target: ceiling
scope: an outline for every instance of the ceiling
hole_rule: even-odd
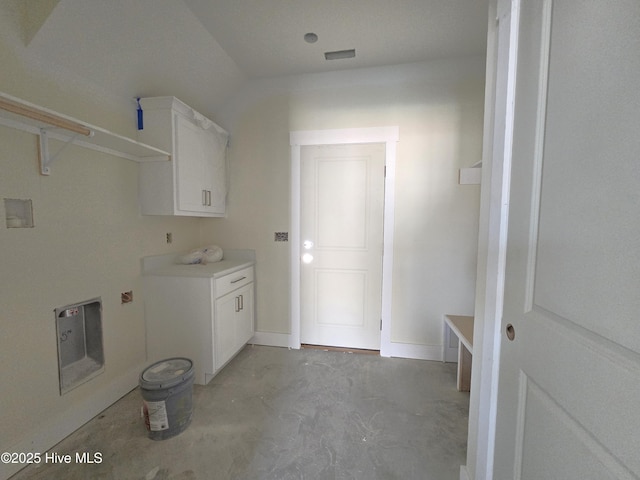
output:
[[[445,58],[481,55],[485,53],[487,28],[488,0],[234,0],[183,0],[206,29],[248,77],[271,77],[355,68],[411,63]],[[323,52],[355,48],[356,58],[326,61]],[[314,32],[319,38],[312,44],[304,42],[304,34]]]
[[[17,53],[29,67],[43,70],[43,74],[79,91],[83,89],[128,101],[136,97],[168,95],[175,96],[210,117],[248,80],[419,62],[449,58],[485,55],[488,0],[107,0],[12,0],[4,6],[0,3],[0,21],[4,9],[11,4],[23,9],[23,19],[8,25],[21,32],[13,41]],[[356,58],[326,61],[323,52],[355,48]],[[317,43],[304,42],[304,34],[317,33]]]

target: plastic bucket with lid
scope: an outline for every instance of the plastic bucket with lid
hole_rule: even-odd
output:
[[[193,391],[194,371],[192,361],[186,358],[170,358],[155,363],[146,368],[140,375],[139,383],[143,399],[143,412],[149,439],[155,440],[163,440],[177,435],[185,430],[191,422],[193,412],[192,389]]]

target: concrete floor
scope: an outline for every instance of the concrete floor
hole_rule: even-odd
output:
[[[193,386],[194,413],[191,425],[178,436],[162,441],[148,440],[140,414],[141,393],[136,389],[50,450],[60,455],[101,452],[102,462],[98,464],[34,465],[18,473],[13,479],[141,479],[145,480],[186,479],[310,479],[339,479],[458,480],[460,465],[465,463],[469,395],[456,391],[455,364],[379,357],[372,355],[248,346],[207,386]]]

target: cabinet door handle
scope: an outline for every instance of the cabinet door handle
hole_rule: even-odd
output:
[[[243,295],[241,295],[239,296],[240,300],[240,310],[243,310],[244,308],[243,299]]]
[[[209,190],[205,191],[207,192],[206,199],[207,197],[207,206],[211,206],[212,205],[211,200],[211,191]]]
[[[232,284],[234,284],[242,280],[246,279],[246,276],[244,276],[242,277],[237,279],[230,282]]]
[[[207,199],[206,190],[203,189],[202,192],[202,205],[205,206],[207,205]]]
[[[240,311],[240,297],[236,296],[235,299],[235,311],[236,313]]]

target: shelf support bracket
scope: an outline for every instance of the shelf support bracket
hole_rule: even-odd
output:
[[[39,156],[42,175],[50,175],[51,171],[50,165],[55,161],[66,148],[70,144],[77,138],[79,134],[75,133],[66,140],[63,146],[52,156],[49,151],[49,143],[48,128],[39,128]]]

